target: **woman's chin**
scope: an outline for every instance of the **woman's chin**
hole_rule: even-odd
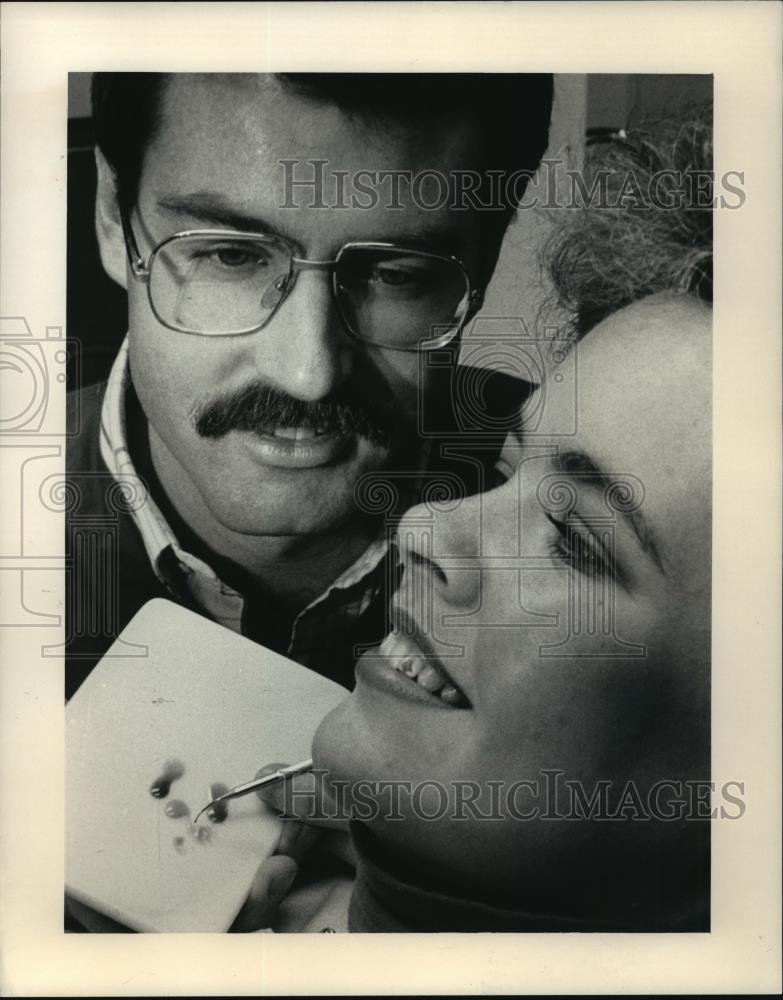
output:
[[[352,775],[354,761],[351,759],[356,752],[357,743],[350,736],[351,727],[349,721],[352,697],[348,697],[326,715],[317,728],[312,741],[312,756],[315,769],[327,771],[336,778],[347,778]]]

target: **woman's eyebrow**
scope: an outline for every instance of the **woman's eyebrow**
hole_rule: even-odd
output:
[[[604,495],[607,489],[614,486],[627,486],[621,473],[610,474],[601,469],[593,459],[585,452],[573,449],[568,449],[560,452],[551,458],[551,465],[557,472],[578,478],[580,483],[592,491]],[[626,511],[613,508],[631,528],[644,552],[649,556],[661,572],[665,573],[665,560],[662,546],[649,521],[639,508]]]

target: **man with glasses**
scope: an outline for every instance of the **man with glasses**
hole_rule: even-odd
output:
[[[98,175],[96,226],[104,269],[128,292],[129,332],[107,382],[79,393],[82,432],[69,452],[68,467],[80,492],[79,518],[101,517],[109,503],[120,524],[113,549],[73,552],[77,564],[69,582],[68,691],[70,695],[133,614],[153,596],[172,599],[352,687],[353,649],[384,634],[384,602],[376,600],[389,568],[383,516],[363,499],[362,487],[383,473],[394,482],[397,507],[411,504],[441,458],[425,425],[446,426],[454,419],[453,370],[460,334],[481,305],[514,204],[546,149],[552,94],[551,75],[495,74],[96,74],[92,87]],[[458,478],[466,490],[481,487],[463,461]],[[124,488],[125,503],[106,485]]]

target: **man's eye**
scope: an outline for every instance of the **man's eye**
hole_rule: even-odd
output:
[[[265,266],[266,261],[256,253],[241,248],[233,247],[226,247],[213,250],[211,256],[221,265],[228,268],[236,268],[248,265],[261,266]]]
[[[393,287],[403,287],[412,286],[420,283],[423,276],[415,271],[405,270],[400,268],[376,267],[372,273],[371,280]]]

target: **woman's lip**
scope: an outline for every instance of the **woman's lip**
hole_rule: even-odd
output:
[[[427,691],[417,683],[395,668],[391,660],[380,655],[375,648],[364,653],[357,662],[356,671],[357,682],[363,683],[372,688],[410,702],[433,708],[455,710],[453,706],[449,705],[437,696]]]
[[[285,468],[312,468],[333,463],[344,457],[354,445],[354,438],[335,431],[300,439],[288,438],[250,431],[236,431],[245,447],[250,451],[254,459],[267,465]]]

